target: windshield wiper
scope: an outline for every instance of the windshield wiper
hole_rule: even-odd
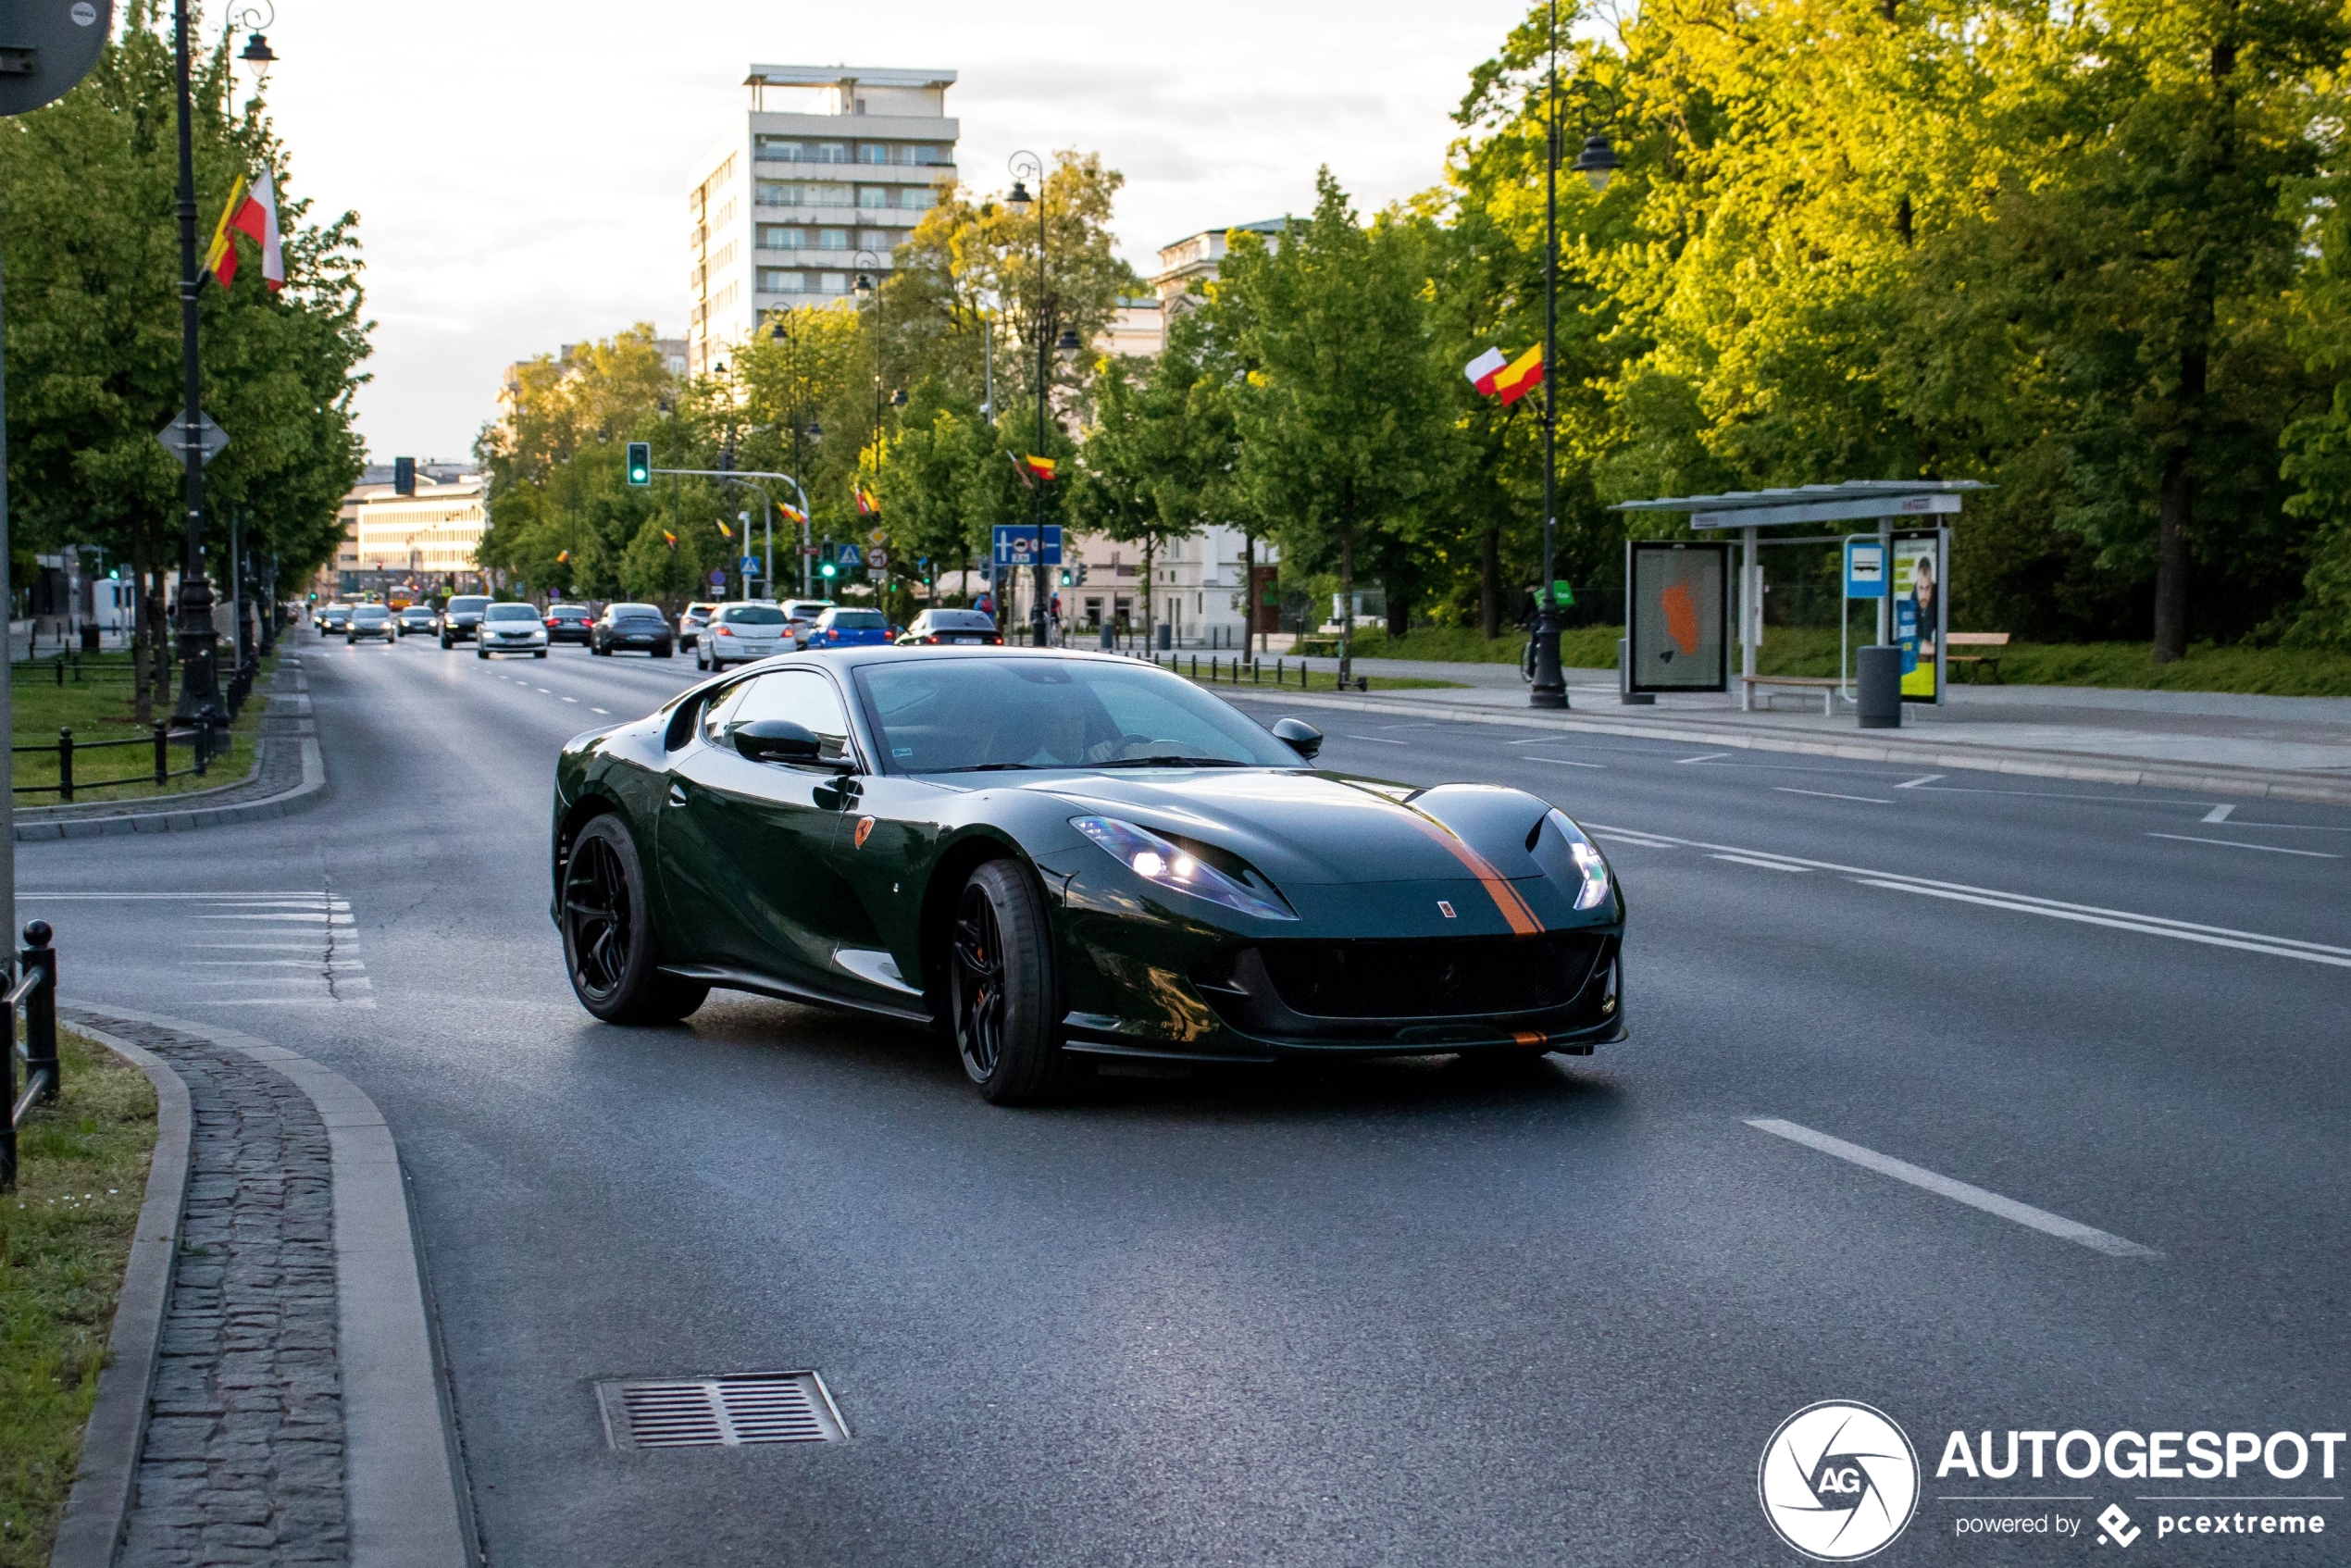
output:
[[[1101,769],[1151,766],[1237,767],[1248,767],[1261,765],[1248,761],[1201,756],[1161,755],[1148,757],[1121,759],[1090,765]]]

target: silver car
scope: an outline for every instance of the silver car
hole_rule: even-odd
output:
[[[784,611],[772,601],[732,602],[715,606],[697,641],[695,655],[698,669],[716,670],[796,650],[798,644]]]
[[[536,606],[525,602],[491,603],[483,612],[478,636],[477,657],[487,660],[494,653],[529,653],[541,659],[548,655],[548,636]]]

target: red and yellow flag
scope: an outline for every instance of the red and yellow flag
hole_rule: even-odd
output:
[[[723,538],[730,541],[734,537],[728,525],[721,519],[716,525]]]
[[[1056,477],[1056,460],[1033,454],[1009,454],[1023,483],[1033,489],[1041,483],[1051,483]]]
[[[777,510],[789,523],[796,525],[806,522],[805,516],[798,509],[788,504],[777,504]]]
[[[1492,389],[1506,407],[1542,383],[1544,375],[1542,347],[1538,343],[1494,375]]]
[[[878,501],[868,489],[860,484],[852,484],[852,492],[858,512],[865,516],[877,515],[879,509]]]
[[[568,564],[571,558],[571,553],[566,549],[559,552],[555,559],[557,564]]]
[[[666,546],[674,552],[678,546],[678,538],[674,532],[665,529],[663,534]]]

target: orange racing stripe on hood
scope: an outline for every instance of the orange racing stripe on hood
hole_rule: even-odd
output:
[[[1546,928],[1508,878],[1446,825],[1403,802],[1395,803],[1409,819],[1449,851],[1481,885],[1515,934],[1523,936],[1542,933]]]

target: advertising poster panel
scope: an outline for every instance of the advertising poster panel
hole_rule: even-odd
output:
[[[1681,541],[1634,541],[1627,546],[1629,689],[1635,692],[1727,691],[1730,644],[1729,593],[1730,545]]]
[[[1946,611],[1944,535],[1940,532],[1899,535],[1893,540],[1893,638],[1903,652],[1901,694],[1905,702],[1936,703],[1940,700],[1942,686],[1942,631]]]

